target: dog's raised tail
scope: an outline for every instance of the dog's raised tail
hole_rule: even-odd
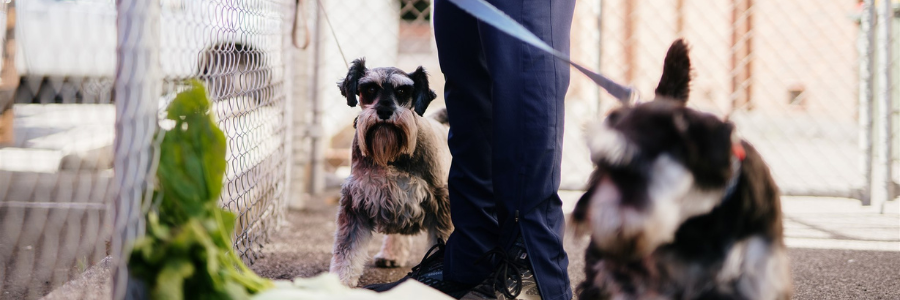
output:
[[[683,101],[687,101],[690,89],[689,85],[691,77],[691,65],[689,55],[689,47],[683,39],[677,39],[670,47],[665,58],[664,63],[663,72],[658,86],[655,91],[657,95],[671,98]]]

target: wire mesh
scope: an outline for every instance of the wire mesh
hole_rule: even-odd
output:
[[[3,64],[0,79],[1,110],[6,117],[2,126],[9,135],[0,144],[0,272],[0,299],[37,299],[101,262],[109,255],[112,227],[113,146],[116,111],[111,99],[115,44],[115,10],[101,9],[105,5],[100,1],[85,1],[81,3],[52,3],[45,1],[3,1],[2,5],[3,25]],[[79,27],[67,30],[72,23],[83,23]],[[109,26],[97,26],[110,21]]]
[[[222,206],[239,214],[234,242],[239,255],[250,263],[259,256],[259,251],[283,214],[288,183],[286,177],[291,149],[286,143],[289,139],[288,96],[286,47],[291,44],[289,36],[294,14],[294,1],[164,1],[160,17],[161,31],[160,50],[165,99],[170,99],[184,87],[185,79],[197,78],[203,82],[213,103],[213,113],[226,136],[228,146],[226,180],[220,199]]]
[[[162,110],[189,78],[202,80],[214,102],[213,111],[228,140],[226,182],[219,203],[239,214],[234,248],[249,263],[258,257],[269,233],[283,216],[290,188],[315,194],[337,186],[349,172],[349,154],[357,108],[347,107],[334,82],[346,74],[346,61],[365,56],[369,66],[393,66],[410,71],[421,64],[431,73],[431,88],[439,94],[429,111],[443,107],[443,83],[432,33],[430,0],[304,0],[301,25],[309,31],[294,29],[295,0],[159,0],[158,42],[151,46],[158,52],[160,93],[156,110]],[[868,132],[860,124],[884,111],[884,105],[873,99],[871,114],[860,114],[860,41],[868,36],[859,27],[860,1],[766,0],[701,1],[697,0],[578,0],[572,28],[571,56],[577,61],[650,95],[659,77],[666,48],[673,39],[684,36],[693,46],[694,79],[690,106],[734,120],[741,134],[760,150],[786,194],[867,198],[870,180],[860,162],[877,151],[860,148],[859,141],[869,136],[873,149],[883,149],[884,139],[878,139],[878,123]],[[53,291],[50,298],[109,298],[109,254],[123,246],[111,244],[114,227],[115,172],[138,172],[114,168],[116,107],[113,97],[116,80],[116,0],[21,1],[0,1],[0,17],[4,20],[0,101],[0,157],[0,299],[37,299]],[[562,189],[581,189],[591,170],[580,127],[618,103],[573,71],[567,100]],[[899,88],[893,79],[893,145],[897,145]],[[873,45],[873,69],[886,64],[897,73],[898,52],[895,48],[891,61],[877,60],[878,45]],[[290,48],[300,36],[312,39],[308,51]],[[300,186],[291,186],[290,175],[311,179]],[[893,147],[892,164],[897,171],[900,147]],[[878,74],[872,74],[873,94],[879,93]],[[311,156],[309,165],[291,156]],[[120,6],[138,2],[122,0]]]
[[[359,112],[359,108],[348,107],[335,85],[336,80],[345,76],[347,71],[344,59],[338,50],[338,43],[349,61],[364,56],[369,67],[393,66],[410,72],[422,65],[430,74],[429,83],[438,96],[430,105],[425,115],[444,107],[443,87],[444,81],[438,60],[431,21],[432,0],[410,0],[376,1],[352,0],[344,1],[322,0],[310,2],[323,7],[309,10],[318,12],[317,35],[313,44],[318,52],[313,62],[312,82],[316,89],[311,98],[319,107],[312,112],[321,120],[314,116],[312,123],[322,129],[315,136],[322,136],[320,143],[314,143],[310,192],[318,193],[339,187],[342,179],[349,175],[350,161],[350,148],[353,136],[353,119]],[[583,136],[578,130],[583,121],[596,117],[599,93],[597,86],[588,79],[572,75],[567,104],[566,127],[573,129],[566,132],[566,139],[562,185],[564,189],[581,189],[591,167],[584,160],[588,155],[582,141]],[[599,48],[601,34],[599,28],[600,1],[577,1],[572,36],[572,57],[577,61],[589,66],[599,66]],[[330,19],[334,30],[333,36],[325,20],[325,14]]]
[[[294,75],[290,59],[295,53],[291,40],[296,0],[229,1],[225,0],[163,0],[141,1],[83,0],[67,1],[45,0],[21,1],[0,1],[0,11],[3,58],[0,74],[0,273],[0,299],[109,299],[116,262],[111,256],[128,252],[127,244],[144,230],[140,222],[144,193],[152,186],[154,134],[165,105],[194,78],[207,86],[214,117],[227,138],[227,171],[219,203],[238,215],[234,239],[234,251],[249,264],[259,257],[269,235],[283,219],[289,193],[292,158],[292,106]],[[126,276],[125,268],[117,275]]]
[[[741,135],[755,145],[767,161],[783,192],[790,195],[810,195],[867,198],[869,186],[861,162],[866,155],[858,144],[862,134],[859,125],[859,71],[861,55],[857,45],[863,36],[857,19],[861,12],[858,0],[830,1],[775,1],[769,0],[701,1],[648,1],[603,0],[602,15],[601,70],[619,81],[632,83],[645,95],[651,95],[660,74],[666,48],[673,39],[684,36],[692,45],[694,76],[690,106],[728,118],[736,124]],[[897,63],[883,60],[875,64],[897,70]],[[875,148],[888,142],[878,140]],[[603,96],[604,103],[614,102]],[[896,151],[893,160],[896,165]]]
[[[858,0],[823,1],[803,0],[783,1],[767,0],[701,1],[697,0],[595,0],[577,1],[571,34],[571,55],[575,61],[593,67],[617,81],[633,85],[646,97],[651,95],[661,74],[666,49],[673,40],[684,36],[692,46],[694,73],[691,106],[729,119],[735,123],[741,135],[755,145],[764,156],[784,193],[790,195],[835,196],[868,199],[872,180],[866,177],[865,158],[873,155],[858,145],[863,137],[877,138],[878,131],[868,131],[860,127],[860,39],[865,36],[859,25],[860,5]],[[349,169],[348,147],[353,134],[348,129],[357,111],[346,106],[334,86],[334,81],[346,73],[346,66],[335,45],[340,44],[348,60],[366,55],[370,66],[397,66],[405,70],[423,64],[432,74],[432,87],[440,95],[434,107],[441,107],[443,83],[431,35],[416,32],[430,32],[428,0],[366,1],[321,1],[334,26],[334,37],[322,21],[315,42],[319,51],[315,64],[316,94],[313,98],[320,103],[322,134],[326,139],[319,157],[321,171],[341,179]],[[580,74],[573,72],[566,104],[566,133],[564,145],[562,189],[575,190],[582,189],[591,169],[581,130],[583,123],[596,119],[617,103]],[[894,81],[893,143],[897,145],[897,80]],[[888,65],[895,73],[898,68],[895,49],[893,61],[872,62],[880,66]],[[891,162],[897,170],[898,152],[894,146]],[[325,180],[324,186],[334,187],[340,180]],[[882,149],[887,141],[882,139],[871,148]]]
[[[343,177],[349,175],[350,146],[353,136],[353,119],[358,113],[359,108],[352,108],[347,106],[335,84],[338,79],[346,76],[348,60],[365,57],[369,67],[392,66],[410,72],[421,65],[431,74],[429,81],[433,90],[442,91],[443,81],[438,64],[430,22],[431,0],[394,0],[378,1],[356,0],[319,0],[308,2],[314,19],[312,47],[314,52],[311,64],[311,85],[314,90],[310,98],[313,105],[311,118],[314,125],[311,130],[312,142],[310,169],[310,192],[316,194],[339,186]],[[430,105],[428,113],[443,106],[443,96],[439,93],[438,98]]]

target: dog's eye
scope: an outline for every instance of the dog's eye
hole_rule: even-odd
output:
[[[399,96],[406,96],[408,92],[406,88],[401,88],[397,90],[398,97]]]
[[[366,94],[371,95],[375,94],[377,92],[377,88],[374,86],[370,86],[366,88],[365,91]]]

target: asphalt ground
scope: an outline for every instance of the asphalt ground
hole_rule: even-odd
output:
[[[844,213],[840,214],[855,224],[864,220],[881,218],[889,223],[876,228],[869,226],[855,227],[856,232],[886,231],[888,236],[879,241],[886,244],[890,251],[855,250],[856,246],[843,246],[848,239],[853,241],[854,237],[845,232],[836,237],[820,237],[811,247],[821,248],[789,248],[794,285],[794,299],[900,299],[900,249],[893,249],[895,241],[900,246],[900,214],[862,214],[843,207],[857,202],[850,202],[833,200]],[[265,256],[255,262],[252,269],[262,276],[274,279],[292,279],[298,277],[308,277],[328,271],[335,228],[335,217],[337,206],[331,201],[311,201],[304,210],[288,212],[286,224],[271,237],[272,241],[263,250]],[[823,217],[822,205],[817,205],[817,209],[804,209],[806,202],[825,203],[829,200],[804,199],[786,201],[788,236],[797,236],[801,242],[818,237],[805,231],[818,220],[847,229],[851,226]],[[360,280],[360,285],[393,281],[402,277],[416,264],[427,249],[424,237],[419,235],[414,244],[411,257],[407,267],[390,269],[377,268],[369,261]],[[575,239],[567,234],[564,243],[570,259],[569,273],[573,287],[584,279],[584,263],[583,256],[587,243],[586,239]],[[376,235],[368,249],[370,257],[377,253],[381,240],[381,235]],[[859,239],[860,244],[877,238]],[[803,220],[802,226],[792,220]]]
[[[785,197],[782,206],[785,212],[786,241],[792,269],[795,299],[900,299],[900,202],[891,202],[882,214],[878,207],[862,207],[857,200],[833,198]],[[328,270],[333,239],[335,211],[338,207],[322,200],[309,202],[307,209],[290,211],[287,216],[287,222],[276,232],[263,250],[264,255],[251,268],[260,275],[274,279],[291,279],[299,277],[310,277]],[[104,261],[88,270],[78,279],[69,282],[43,298],[49,300],[109,299],[110,273],[108,261]],[[361,285],[392,281],[402,277],[417,263],[426,248],[424,237],[418,236],[412,250],[415,255],[409,259],[409,267],[390,269],[375,268],[369,261],[360,282]],[[583,251],[587,244],[587,239],[573,239],[568,235],[564,242],[570,257],[569,275],[574,286],[583,280]],[[379,235],[370,244],[368,249],[370,257],[376,253],[380,244]],[[0,299],[23,299],[23,295],[15,295],[0,291]],[[560,193],[567,204],[577,192]]]

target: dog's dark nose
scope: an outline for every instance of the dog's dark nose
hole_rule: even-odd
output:
[[[393,113],[393,109],[385,107],[380,107],[376,109],[376,112],[378,116],[381,120],[386,120],[390,118]]]

